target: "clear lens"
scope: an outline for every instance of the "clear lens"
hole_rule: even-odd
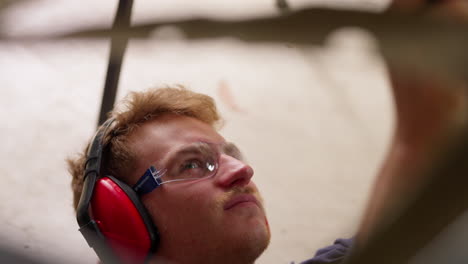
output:
[[[154,178],[158,180],[162,185],[167,182],[188,180],[204,178],[210,177],[215,175],[218,168],[218,161],[221,153],[228,155],[236,159],[243,161],[242,155],[238,148],[233,143],[224,143],[218,144],[203,142],[194,142],[172,152],[167,155],[167,158],[153,164],[152,168],[154,168],[158,173],[151,172]]]
[[[242,161],[242,156],[240,151],[234,144],[230,143],[215,144],[204,142],[195,142],[173,152],[168,154],[166,159],[155,163],[148,168],[132,188],[140,196],[147,194],[151,192],[163,184],[178,181],[207,178],[215,175],[219,166],[218,162],[221,153],[225,154]]]
[[[170,160],[166,175],[162,180],[174,180],[193,179],[209,177],[213,176],[217,167],[217,160],[219,155],[216,146],[212,144],[203,142],[196,142],[198,143],[191,144],[176,152]]]

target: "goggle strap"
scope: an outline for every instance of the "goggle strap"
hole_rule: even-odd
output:
[[[149,166],[151,167],[147,169],[144,174],[133,187],[132,187],[135,192],[140,196],[144,195],[150,192],[159,187],[162,183],[162,182],[161,178],[164,173],[164,171],[159,171],[153,166]]]

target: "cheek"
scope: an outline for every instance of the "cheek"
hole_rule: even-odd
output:
[[[163,186],[167,188],[156,190],[159,193],[150,193],[148,197],[144,197],[144,203],[151,215],[155,223],[160,229],[169,228],[179,228],[182,226],[189,226],[195,224],[200,224],[204,222],[211,222],[213,218],[216,218],[220,208],[222,205],[215,196],[213,190],[210,191],[202,185],[190,185],[183,189],[183,184]]]

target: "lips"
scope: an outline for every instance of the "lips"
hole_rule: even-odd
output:
[[[224,206],[224,210],[228,210],[238,205],[245,203],[253,203],[259,207],[260,207],[259,203],[255,196],[250,194],[241,194],[235,196],[226,202]]]

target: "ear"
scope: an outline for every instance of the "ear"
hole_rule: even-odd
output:
[[[107,176],[97,180],[91,204],[91,211],[92,217],[96,222],[101,232],[104,236],[114,254],[124,263],[142,263],[155,252],[159,241],[159,235],[157,229],[154,225],[149,214],[137,195],[132,188],[123,182],[111,176]]]

